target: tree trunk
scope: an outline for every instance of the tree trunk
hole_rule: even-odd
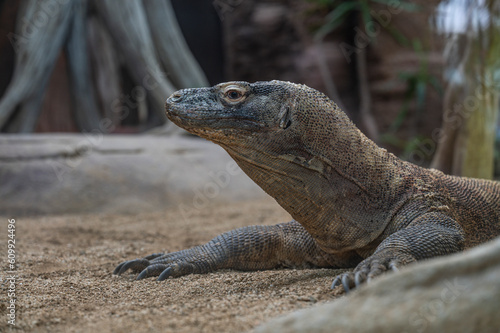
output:
[[[68,63],[68,71],[73,103],[73,110],[76,122],[80,130],[92,132],[93,131],[103,131],[99,128],[100,116],[93,89],[88,52],[86,30],[86,16],[87,0],[72,0],[76,2],[73,8],[73,16],[71,28],[66,48]]]
[[[145,10],[147,17],[152,38],[158,54],[161,63],[172,81],[178,88],[197,87],[208,86],[208,82],[201,68],[193,56],[183,36],[174,13],[170,0],[143,0]]]
[[[486,24],[476,16],[471,25],[475,35],[469,34],[472,39],[470,54],[470,59],[467,64],[467,80],[470,86],[470,94],[466,97],[464,105],[470,116],[467,120],[463,129],[464,142],[462,150],[463,154],[456,165],[463,176],[493,179],[494,167],[494,151],[499,103],[499,88],[500,79],[497,75],[500,71],[500,64],[497,59],[500,52],[500,5],[497,1],[489,0],[484,5],[489,13]]]
[[[74,1],[56,2],[49,0],[30,1],[26,0],[21,5],[16,26],[16,32],[8,36],[13,44],[16,55],[14,74],[6,92],[0,102],[0,128],[5,128],[7,122],[17,108],[18,112],[8,131],[14,131],[31,132],[34,128],[40,109],[46,87],[60,51],[68,32],[70,25]]]
[[[176,90],[173,85],[162,71],[158,61],[148,25],[147,18],[143,4],[141,0],[133,0],[121,1],[119,5],[113,0],[97,0],[94,3],[114,40],[116,49],[124,58],[126,66],[138,88],[145,90],[140,94],[149,96],[148,101],[151,102],[150,108],[156,113],[163,123],[167,122],[164,112],[164,102],[166,98]]]
[[[317,55],[316,60],[318,68],[329,98],[333,100],[337,105],[342,110],[350,116],[350,111],[344,106],[336,85],[330,73],[327,62],[325,58],[325,53],[322,39],[318,39],[315,43],[317,50]]]
[[[371,110],[372,101],[369,82],[367,64],[367,56],[366,47],[359,46],[356,55],[356,69],[358,81],[360,102],[359,107],[359,112],[361,120],[361,126],[367,136],[374,141],[378,143],[379,137],[379,133],[377,124]]]
[[[94,84],[98,102],[105,118],[110,120],[111,124],[109,130],[112,131],[119,125],[121,120],[128,115],[120,112],[121,110],[117,105],[120,101],[120,75],[119,71],[120,63],[120,59],[116,52],[110,35],[99,18],[95,16],[91,16],[87,21],[89,48],[94,77]]]
[[[452,82],[448,88],[446,98],[442,132],[444,136],[440,142],[431,166],[456,175],[471,177],[492,179],[494,169],[494,147],[499,104],[499,79],[496,75],[500,69],[498,58],[500,50],[500,4],[491,0],[482,5],[471,3],[469,9],[470,14],[467,31],[463,38],[467,40],[462,58],[457,67],[457,75],[465,81],[463,90]],[[478,10],[485,10],[490,13],[480,21],[477,15]],[[455,51],[462,51],[459,46]],[[450,57],[457,56],[451,52]]]
[[[464,98],[467,94],[467,88],[461,78],[465,76],[465,67],[468,60],[471,40],[465,36],[454,35],[449,38],[446,47],[445,57],[448,59],[448,70],[453,72],[445,91],[443,105],[444,110],[443,115],[442,128],[433,133],[433,138],[437,143],[437,149],[433,157],[430,167],[443,171],[444,173],[460,175],[460,171],[456,168],[457,162],[453,162],[457,156],[456,149],[460,149],[460,143],[459,136],[460,130],[466,120],[463,106]]]

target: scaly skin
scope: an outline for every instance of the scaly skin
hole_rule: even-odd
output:
[[[154,276],[161,280],[193,273],[205,273],[224,268],[244,270],[258,270],[282,267],[313,267],[356,268],[351,272],[342,274],[334,280],[332,287],[342,284],[347,291],[388,270],[396,270],[400,267],[419,260],[453,253],[489,240],[500,234],[500,184],[491,181],[448,176],[437,170],[425,169],[399,159],[378,146],[361,133],[335,103],[322,94],[306,86],[287,82],[273,81],[256,83],[236,82],[223,83],[210,88],[186,89],[174,93],[166,102],[167,117],[180,127],[222,146],[238,164],[242,170],[292,215],[293,221],[272,226],[254,226],[237,229],[218,236],[207,244],[174,253],[155,255],[122,263],[115,270],[114,274],[121,274],[129,269],[140,272],[138,279]]]

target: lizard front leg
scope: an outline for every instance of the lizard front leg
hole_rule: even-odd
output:
[[[119,275],[130,269],[136,272],[140,272],[136,279],[141,279],[157,275],[160,281],[170,277],[177,277],[194,273],[207,273],[222,269],[253,270],[263,270],[281,267],[332,267],[324,258],[323,254],[310,235],[297,221],[290,222],[271,226],[252,226],[236,229],[220,235],[205,244],[188,249],[166,254],[154,254],[144,258],[124,262],[117,266],[113,273]]]
[[[463,250],[464,246],[464,235],[463,230],[459,224],[449,216],[439,212],[431,212],[423,215],[412,221],[407,227],[396,232],[389,236],[378,246],[373,254],[357,265],[353,272],[348,272],[340,275],[335,278],[332,284],[332,289],[341,284],[343,285],[346,292],[352,288],[370,280],[388,270],[392,270],[397,271],[400,267],[416,261],[433,257],[450,254]]]

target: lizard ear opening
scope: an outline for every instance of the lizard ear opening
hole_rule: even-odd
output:
[[[283,129],[287,129],[291,124],[292,123],[291,118],[290,106],[285,106],[285,109],[283,113],[282,113],[283,115],[280,121],[279,126],[279,127]]]

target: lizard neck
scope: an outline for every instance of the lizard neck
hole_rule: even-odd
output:
[[[326,128],[304,133],[309,136],[302,139],[304,151],[298,155],[296,149],[287,152],[287,144],[278,154],[252,147],[224,147],[246,174],[278,202],[297,221],[303,225],[325,251],[332,252],[358,249],[369,244],[382,233],[390,219],[391,207],[396,201],[398,183],[403,180],[400,173],[402,161],[378,146],[359,131],[345,115],[341,115],[329,121],[317,122]],[[337,135],[330,135],[333,130]]]
[[[381,190],[380,186],[387,182],[387,175],[399,173],[402,161],[378,146],[364,135],[352,122],[345,113],[340,110],[336,104],[328,100],[318,108],[322,112],[302,112],[297,115],[300,123],[309,124],[307,128],[302,129],[302,142],[307,153],[323,162],[327,168],[326,172],[336,184],[342,185],[348,182],[355,184],[366,193],[372,195],[378,195]]]

